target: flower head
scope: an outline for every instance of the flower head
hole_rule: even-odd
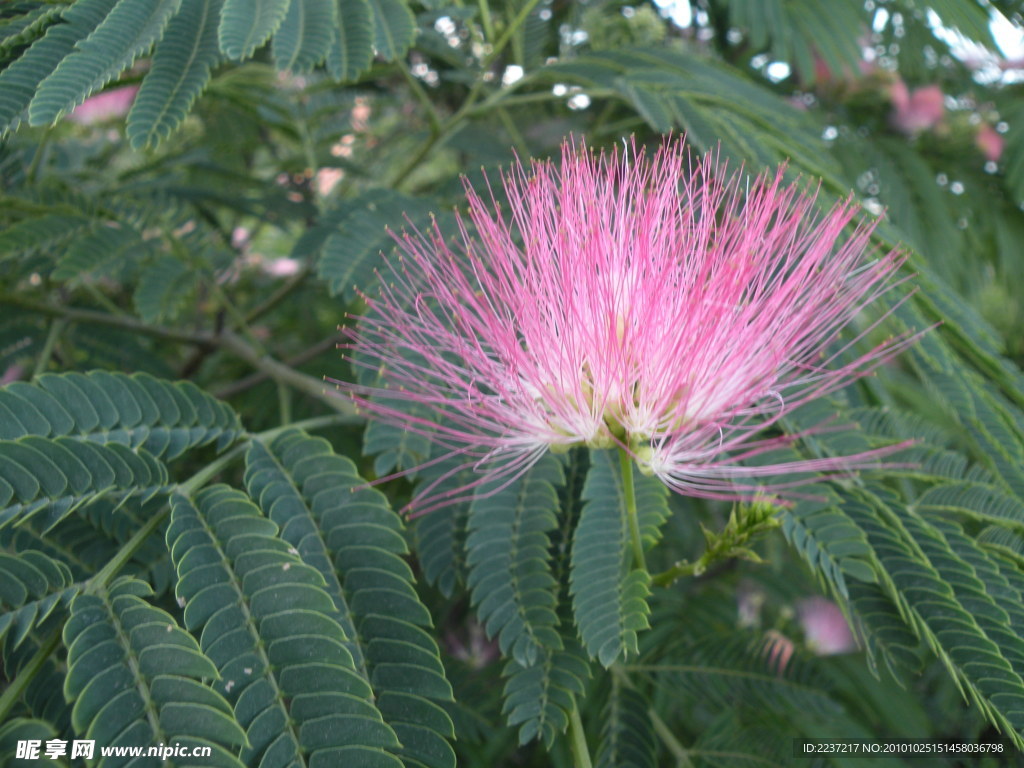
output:
[[[519,476],[545,452],[579,445],[625,448],[642,468],[680,492],[715,498],[736,498],[771,486],[736,486],[737,478],[852,468],[877,454],[752,467],[748,460],[794,439],[757,436],[791,409],[845,385],[892,355],[906,340],[890,340],[860,356],[833,344],[839,331],[868,304],[893,287],[902,256],[894,253],[865,260],[872,224],[854,224],[857,208],[846,202],[823,214],[816,211],[814,198],[783,182],[783,171],[750,180],[739,173],[727,174],[712,154],[693,162],[679,141],[664,144],[652,157],[637,149],[599,154],[566,143],[560,162],[517,163],[502,179],[508,209],[467,187],[469,210],[451,244],[438,229],[397,235],[401,255],[387,263],[378,297],[366,297],[370,310],[352,333],[353,361],[380,371],[384,387],[340,385],[373,415],[427,435],[480,470],[480,482]]]

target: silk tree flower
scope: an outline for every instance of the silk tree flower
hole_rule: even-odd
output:
[[[477,470],[477,479],[459,493],[485,482],[515,479],[549,450],[557,452],[579,445],[626,450],[642,471],[689,495],[733,500],[789,486],[759,480],[778,474],[841,471],[875,465],[885,449],[850,456],[755,466],[752,461],[797,439],[792,435],[760,436],[787,413],[870,372],[908,342],[892,337],[859,356],[852,349],[874,325],[841,344],[836,335],[864,308],[899,284],[900,253],[867,254],[873,223],[858,221],[858,208],[848,201],[819,213],[814,197],[783,181],[783,170],[754,179],[728,172],[713,154],[692,160],[679,140],[667,142],[651,156],[638,149],[597,153],[565,143],[560,166],[552,162],[517,163],[501,178],[508,207],[467,187],[468,211],[450,241],[438,227],[395,235],[400,255],[387,261],[376,297],[364,296],[369,309],[351,332],[350,361],[379,373],[380,387],[338,383],[369,414],[430,438]],[[418,513],[443,505],[452,492],[432,498]]]

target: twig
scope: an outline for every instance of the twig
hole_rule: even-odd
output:
[[[0,297],[0,304],[8,304],[41,314],[65,318],[70,322],[82,322],[111,326],[158,338],[185,343],[222,349],[247,363],[254,368],[275,380],[322,401],[340,413],[355,416],[355,408],[348,402],[327,392],[323,381],[294,370],[268,355],[262,355],[237,335],[227,331],[217,334],[202,331],[190,332],[148,324],[130,317],[114,316],[103,312],[69,308],[37,302],[15,296],[5,295]]]
[[[236,381],[213,392],[214,396],[220,399],[227,399],[249,389],[270,378],[268,373],[259,371]],[[340,337],[335,335],[328,337],[303,351],[291,357],[284,360],[284,364],[293,367],[301,365],[315,358],[321,354],[337,346]]]

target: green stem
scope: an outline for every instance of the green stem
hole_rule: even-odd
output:
[[[146,324],[133,318],[94,310],[78,309],[38,302],[12,294],[2,294],[0,298],[0,304],[19,307],[28,311],[51,316],[63,317],[72,322],[80,322],[97,324],[129,330],[140,334],[168,340],[199,345],[215,345],[215,338],[212,334],[200,332],[191,332]]]
[[[666,570],[653,576],[651,581],[652,585],[659,586],[669,586],[681,577],[699,575],[706,570],[706,564],[703,557],[696,562],[680,561],[675,564]]]
[[[570,716],[570,722],[569,729],[571,746],[575,768],[592,768],[592,763],[586,741],[585,734],[579,712],[577,702],[574,701]]]
[[[297,354],[284,360],[284,364],[291,368],[295,368],[315,358],[321,354],[332,349],[337,349],[340,337],[335,335],[326,338]],[[270,378],[269,374],[258,371],[212,392],[219,399],[227,399],[249,389]]]
[[[291,430],[298,430],[311,431],[321,428],[352,423],[354,419],[343,414],[333,414],[306,419],[252,435],[252,439],[264,443],[270,442],[281,434]]]
[[[220,346],[226,350],[276,381],[287,385],[298,391],[320,400],[339,412],[349,415],[355,415],[355,408],[349,401],[328,392],[323,381],[299,372],[268,356],[262,356],[239,337],[231,333],[224,333],[217,337]]]
[[[478,0],[479,10],[480,8],[481,21],[484,31],[487,40],[493,40],[495,35],[494,29],[489,6],[488,0]]]
[[[485,81],[481,75],[471,88],[461,107],[444,122],[433,127],[431,134],[405,165],[401,167],[392,180],[390,186],[396,188],[403,183],[429,154],[434,147],[454,134],[464,120],[468,117],[483,89]],[[481,63],[482,72],[487,72],[500,53],[539,2],[539,0],[528,0],[502,33],[490,52]],[[509,93],[511,88],[499,92]]]
[[[4,690],[0,698],[0,723],[6,722],[11,711],[31,682],[41,669],[45,663],[56,651],[59,645],[62,633],[61,628],[57,628],[43,643],[29,662],[17,675]]]
[[[437,134],[442,130],[442,123],[439,115],[432,101],[418,80],[410,71],[405,60],[400,60],[397,64],[407,84],[414,96],[420,103],[426,111],[432,133]]]
[[[284,384],[279,382],[277,385],[279,408],[279,419],[282,425],[288,425],[292,420],[291,393],[288,387]]]
[[[89,581],[83,593],[94,594],[107,586],[107,585],[133,556],[153,532],[157,530],[169,513],[169,506],[165,506],[162,510],[153,515],[120,549],[114,557],[98,572]]]
[[[32,376],[33,380],[45,372],[51,358],[57,341],[67,324],[67,320],[63,318],[56,318],[51,324],[42,350],[36,361]]]
[[[632,459],[627,451],[620,447],[619,454],[626,514],[629,528],[633,552],[633,566],[647,571],[639,523],[636,502]]]
[[[33,312],[65,318],[72,322],[85,322],[120,328],[152,337],[221,349],[237,357],[275,381],[286,384],[296,390],[322,401],[340,413],[355,417],[355,408],[351,403],[326,391],[323,381],[294,370],[269,356],[263,355],[234,333],[189,332],[147,324],[130,317],[113,316],[107,313],[91,310],[74,309],[32,301],[9,294],[0,295],[0,304],[18,306]]]
[[[511,118],[507,110],[504,106],[496,108],[496,114],[501,122],[517,150],[524,158],[530,155],[529,147],[524,137]]]
[[[35,182],[39,171],[42,166],[42,159],[47,151],[49,140],[53,131],[53,126],[49,126],[44,131],[36,147],[36,151],[33,156],[29,167],[26,173],[26,183],[31,184]]]
[[[484,61],[484,69],[486,70],[495,60],[539,2],[539,0],[528,0],[521,8],[518,13],[505,29],[502,34],[494,45],[493,49]]]
[[[246,312],[244,319],[246,323],[251,323],[274,309],[297,289],[302,286],[312,270],[309,264],[305,264],[297,273],[290,278],[269,297],[263,302]]]
[[[647,711],[654,730],[662,742],[675,759],[676,768],[692,768],[693,764],[687,750],[671,731],[671,730],[652,707]]]

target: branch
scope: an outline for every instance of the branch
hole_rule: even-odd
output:
[[[340,336],[334,335],[324,339],[303,351],[285,360],[284,364],[290,367],[295,367],[303,364],[315,358],[319,355],[329,350],[337,347]],[[253,387],[269,378],[269,374],[260,371],[238,380],[215,391],[214,396],[220,399],[227,399]]]
[[[36,313],[64,318],[71,322],[80,322],[110,326],[157,338],[211,348],[220,349],[240,359],[267,376],[321,401],[340,413],[352,416],[356,413],[353,404],[328,392],[323,381],[291,369],[289,366],[267,355],[262,355],[236,334],[226,331],[218,334],[204,331],[190,332],[148,324],[131,317],[116,316],[97,311],[71,308],[48,304],[5,294],[0,297],[0,303],[15,306]]]

